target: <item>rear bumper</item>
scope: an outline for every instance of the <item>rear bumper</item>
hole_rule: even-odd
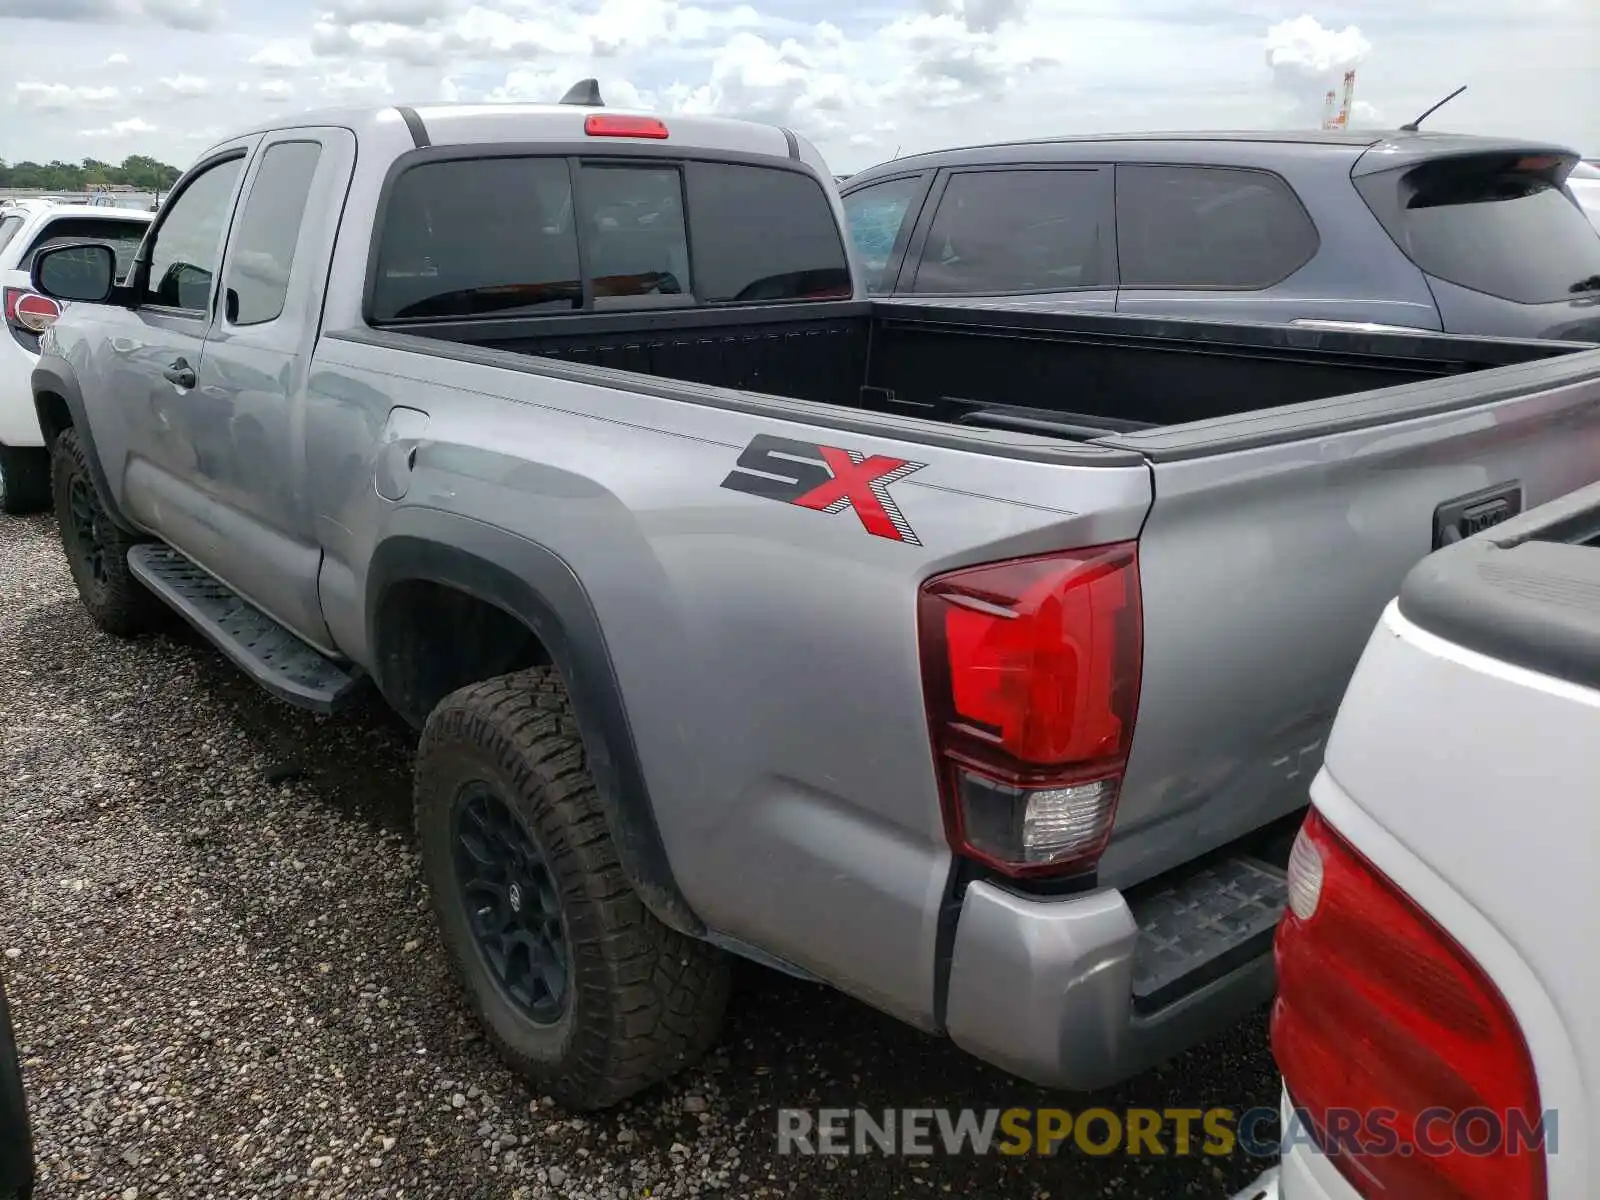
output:
[[[1252,859],[1227,859],[1132,897],[1110,888],[1066,899],[1022,895],[982,880],[966,889],[954,945],[945,1016],[947,1034],[962,1048],[1021,1077],[1046,1086],[1084,1092],[1120,1082],[1223,1029],[1268,1000],[1272,993],[1271,935],[1283,902],[1283,873]]]

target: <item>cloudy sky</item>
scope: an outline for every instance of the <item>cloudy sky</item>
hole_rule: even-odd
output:
[[[554,100],[578,77],[597,75],[609,103],[736,115],[791,124],[817,141],[836,170],[855,170],[899,151],[1048,134],[1144,129],[1307,125],[1320,120],[1322,96],[1347,65],[1358,65],[1356,123],[1398,125],[1464,82],[1471,89],[1432,121],[1440,128],[1551,138],[1600,156],[1600,0],[1296,0],[574,0],[0,0],[0,159],[74,160],[144,153],[184,166],[210,142],[271,115],[333,104],[491,99]]]

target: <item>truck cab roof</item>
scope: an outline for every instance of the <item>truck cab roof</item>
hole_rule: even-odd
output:
[[[825,171],[820,155],[792,132],[775,126],[727,118],[680,114],[662,115],[629,108],[558,103],[428,103],[317,110],[257,126],[218,145],[230,144],[242,137],[290,128],[319,126],[348,128],[362,141],[408,129],[416,146],[477,145],[530,141],[581,142],[592,139],[585,131],[585,120],[593,115],[655,117],[666,125],[668,137],[654,140],[661,145],[684,145],[724,153],[800,158]]]

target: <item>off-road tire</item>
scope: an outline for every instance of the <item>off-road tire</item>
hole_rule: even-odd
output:
[[[650,913],[623,874],[585,759],[584,748],[565,688],[556,670],[544,666],[468,686],[446,697],[431,713],[422,735],[416,767],[416,823],[424,869],[444,942],[491,1042],[510,1065],[571,1110],[607,1108],[695,1063],[717,1040],[730,986],[726,954],[664,925]],[[531,834],[556,886],[571,959],[565,1009],[553,1023],[538,1024],[513,1004],[492,972],[472,929],[456,868],[454,809],[465,788],[486,783]]]
[[[143,540],[119,528],[104,510],[83,447],[74,429],[68,428],[59,434],[52,448],[51,471],[54,508],[64,552],[82,603],[94,623],[103,631],[116,637],[132,637],[162,628],[169,610],[135,578],[127,563],[127,551]],[[73,512],[74,494],[91,513],[93,533],[86,539]],[[100,552],[103,572],[97,579],[91,560],[94,549]]]
[[[44,511],[51,504],[50,472],[50,458],[48,452],[42,448],[0,446],[0,514],[24,515]]]

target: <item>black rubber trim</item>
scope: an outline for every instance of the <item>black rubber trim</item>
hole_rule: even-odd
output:
[[[787,145],[789,158],[797,162],[801,160],[797,135],[789,127],[780,127]]]
[[[415,109],[409,106],[396,106],[411,135],[415,148],[420,149],[429,147],[431,143],[425,124]]]
[[[1307,440],[1513,400],[1575,384],[1595,385],[1573,395],[1564,407],[1588,407],[1600,399],[1600,351],[1585,343],[1452,338],[1441,345],[1437,336],[1354,335],[1367,338],[1393,338],[1398,344],[1394,356],[1405,360],[1404,346],[1415,346],[1419,358],[1438,361],[1431,356],[1452,351],[1459,366],[1494,370],[1485,376],[1466,371],[1449,376],[1250,413],[1244,413],[1140,433],[1122,434],[1099,439],[1093,444],[1138,452],[1154,463],[1174,462]],[[1293,328],[1262,327],[1287,334],[1312,332],[1349,335],[1349,331],[1317,331]]]
[[[61,396],[67,407],[71,425],[75,430],[84,449],[92,480],[103,508],[112,521],[124,532],[137,534],[144,532],[129,519],[116,503],[100,457],[96,449],[81,390],[69,362],[56,356],[46,355],[39,359],[31,376],[31,384],[41,428],[45,427],[45,411],[38,398],[45,393]]]
[[[562,558],[544,547],[480,521],[434,509],[407,506],[397,518],[406,531],[381,541],[372,558],[367,575],[366,624],[375,681],[387,700],[415,727],[427,719],[412,699],[396,693],[380,640],[380,615],[386,594],[398,583],[422,580],[458,589],[519,619],[540,639],[567,686],[606,820],[625,874],[648,907],[663,923],[692,936],[702,936],[706,929],[676,884],[656,820],[621,692],[598,617],[580,581]]]
[[[1599,482],[1451,545],[1422,560],[1406,577],[1399,596],[1399,612],[1414,625],[1451,642],[1509,664],[1587,687],[1600,687],[1600,486]]]
[[[3,983],[0,983],[0,1200],[28,1200],[33,1195],[35,1183],[34,1153],[18,1050]]]

